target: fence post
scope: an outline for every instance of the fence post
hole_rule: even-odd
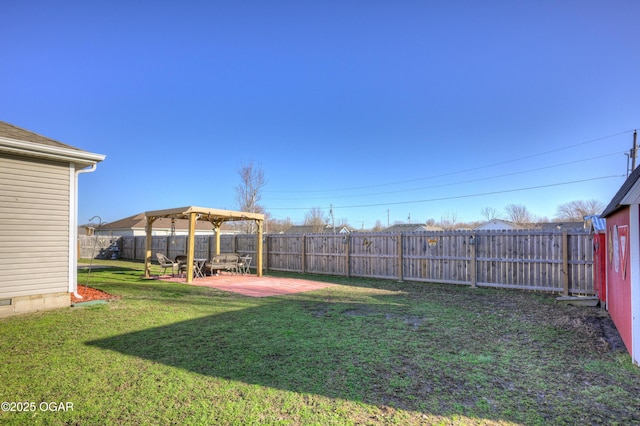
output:
[[[476,289],[477,283],[477,249],[476,251],[477,243],[477,237],[474,231],[472,234],[469,242],[471,251],[471,287]]]
[[[398,237],[397,245],[398,257],[398,280],[399,282],[403,282],[403,234],[399,232]]]
[[[564,297],[569,295],[569,286],[568,263],[568,233],[565,229],[562,233],[562,246],[563,276],[563,285],[564,289],[563,293]]]
[[[302,234],[302,242],[301,253],[302,251],[301,265],[302,273],[304,274],[306,270],[306,234]]]
[[[345,234],[344,238],[345,260],[345,269],[346,277],[350,277],[350,236],[349,234]]]
[[[269,257],[268,252],[268,248],[269,244],[268,243],[269,239],[269,235],[264,235],[263,238],[263,267],[266,272],[268,272],[269,268],[269,260],[268,262]],[[257,255],[257,246],[256,248],[256,257]]]

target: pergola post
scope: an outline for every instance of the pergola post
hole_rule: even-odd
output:
[[[219,255],[220,253],[220,244],[221,238],[220,234],[221,222],[218,220],[213,221],[213,222],[215,237],[215,255]]]
[[[186,283],[192,283],[193,279],[194,265],[195,239],[195,230],[197,218],[197,213],[191,212],[189,215],[189,230],[187,246],[187,264],[186,279]]]
[[[263,272],[263,220],[256,220],[257,228],[257,253],[256,276],[261,277]]]
[[[152,225],[156,218],[152,216],[147,217],[145,232],[146,230],[145,245],[145,267],[144,278],[150,278],[150,270],[152,254]]]

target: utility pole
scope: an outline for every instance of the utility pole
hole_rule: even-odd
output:
[[[637,143],[637,130],[634,130],[633,143],[633,147],[631,152],[631,156],[632,162],[631,171],[635,170],[636,166],[636,160],[638,148]]]
[[[333,232],[335,235],[335,224],[333,208],[332,204],[330,204],[330,213],[332,224]]]
[[[624,154],[627,156],[627,177],[635,170],[636,166],[636,160],[638,151],[637,140],[637,130],[634,130],[633,143],[632,147],[629,152]],[[631,168],[629,165],[629,161],[631,161]]]

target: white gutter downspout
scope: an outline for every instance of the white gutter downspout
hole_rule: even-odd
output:
[[[78,252],[77,248],[78,234],[78,175],[82,173],[87,173],[94,172],[97,167],[97,163],[93,164],[88,168],[77,170],[76,171],[74,163],[70,163],[70,181],[72,198],[70,201],[70,215],[69,220],[71,232],[69,240],[69,264],[72,269],[69,274],[69,292],[73,293],[74,297],[81,299],[83,298],[77,293],[77,266]]]

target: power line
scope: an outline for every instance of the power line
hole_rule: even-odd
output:
[[[282,190],[280,191],[263,191],[266,193],[321,193],[374,188],[409,183],[431,179],[470,172],[508,164],[549,154],[582,146],[597,142],[629,133],[634,132],[633,128],[632,130],[627,130],[606,136],[600,137],[539,153],[527,155],[522,157],[481,166],[441,174],[401,181],[391,182],[379,184],[354,187],[327,189]]]
[[[611,178],[624,178],[626,175],[611,175],[592,178],[558,183],[503,190],[455,196],[442,197],[426,199],[406,201],[368,204],[340,206],[333,206],[333,208],[347,209],[348,208],[360,208],[384,206],[398,205],[413,204],[447,200],[468,198],[500,194],[524,191],[538,189],[561,186]],[[269,210],[309,210],[311,207],[279,207],[277,208],[269,208]]]
[[[572,161],[541,167],[525,170],[486,177],[436,185],[414,188],[364,194],[349,195],[331,196],[331,199],[353,198],[360,197],[366,197],[384,195],[438,188],[478,182],[494,179],[517,175],[560,167],[600,159],[617,155],[624,154],[624,151],[617,152],[591,157],[579,160]],[[308,200],[327,199],[326,195],[325,197],[319,197],[271,198],[265,198],[265,200],[277,201],[304,200]]]

